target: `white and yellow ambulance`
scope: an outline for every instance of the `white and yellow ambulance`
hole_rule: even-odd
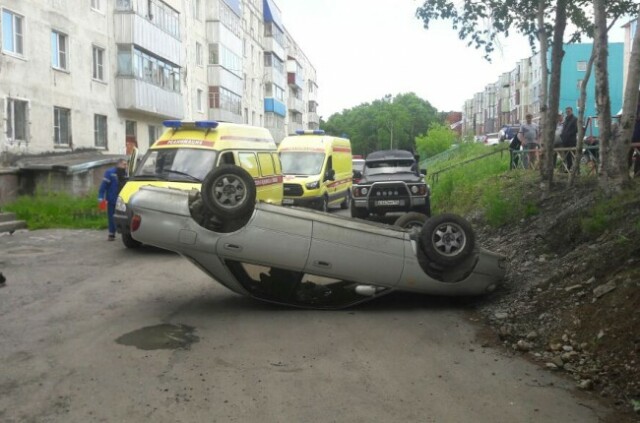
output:
[[[281,165],[277,151],[277,146],[268,129],[253,126],[213,121],[198,121],[192,122],[169,120],[164,122],[166,129],[162,135],[148,150],[120,192],[114,216],[118,230],[121,234],[124,245],[132,249],[140,245],[130,234],[131,212],[127,206],[130,198],[142,186],[149,185],[176,188],[185,190],[196,189],[200,190],[205,177],[215,168],[225,165],[235,165],[241,167],[251,175],[256,187],[256,200],[281,205],[283,196]]]
[[[282,204],[315,208],[320,210],[327,211],[330,205],[338,204],[344,209],[349,207],[352,179],[352,154],[350,141],[346,138],[327,135],[321,129],[311,131],[298,131],[293,135],[284,138],[278,147],[284,180],[284,196]]]

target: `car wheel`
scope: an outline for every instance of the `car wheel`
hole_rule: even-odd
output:
[[[329,211],[329,201],[327,195],[323,196],[323,197],[320,210],[326,213],[330,212]]]
[[[452,266],[460,263],[469,256],[475,247],[475,234],[469,223],[463,218],[454,214],[444,214],[428,219],[423,226],[420,235],[420,247],[429,259],[435,263],[445,266]]]
[[[356,207],[353,200],[351,200],[350,205],[350,213],[353,218],[365,219],[367,218],[369,214],[367,210],[363,208],[360,208]]]
[[[138,241],[133,238],[130,233],[122,233],[122,241],[125,247],[132,249],[138,248],[141,246],[141,242]]]
[[[425,201],[425,206],[424,210],[427,217],[431,217],[431,210],[430,197],[427,197]]]
[[[254,209],[256,198],[256,188],[253,179],[248,172],[239,166],[231,165],[222,165],[213,170],[206,176],[202,185],[202,198],[205,205],[212,214],[222,219],[232,219],[244,216],[250,214]]]
[[[408,212],[399,217],[393,224],[404,229],[421,229],[428,218],[425,214],[416,212]]]
[[[351,198],[351,195],[350,190],[347,190],[347,192],[345,198],[340,204],[340,208],[344,210],[346,210],[349,206]]]

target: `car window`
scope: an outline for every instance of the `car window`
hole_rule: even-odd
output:
[[[180,148],[165,149],[149,150],[142,160],[141,164],[137,168],[135,175],[145,177],[161,175],[166,179],[181,181],[196,178],[203,180],[209,171],[213,168],[216,157],[216,150],[211,150]]]
[[[275,169],[274,165],[273,160],[270,153],[265,152],[263,153],[258,153],[258,159],[260,166],[262,176],[270,176],[275,174]]]
[[[240,162],[240,166],[246,170],[251,176],[255,178],[260,176],[259,174],[258,163],[256,157],[254,153],[243,152],[238,154],[238,157]]]
[[[382,174],[386,173],[415,172],[414,165],[415,167],[415,161],[411,160],[387,160],[383,161],[370,161],[365,163],[365,174],[367,175]]]
[[[325,153],[305,152],[280,152],[280,159],[282,166],[282,170],[283,174],[294,175],[316,175],[321,172],[325,157]]]

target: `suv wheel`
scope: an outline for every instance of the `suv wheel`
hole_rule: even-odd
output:
[[[468,221],[457,215],[451,214],[443,214],[427,220],[422,228],[419,239],[420,243],[420,247],[426,255],[428,259],[439,265],[448,266],[453,266],[460,263],[469,256],[475,247],[475,235]]]
[[[202,198],[205,205],[214,215],[223,220],[233,219],[250,214],[254,209],[256,198],[256,188],[253,179],[249,173],[241,167],[233,165],[222,165],[213,170],[206,176],[202,185]]]
[[[365,219],[369,216],[369,212],[365,209],[356,207],[353,200],[351,200],[350,205],[350,213],[353,218]]]
[[[421,229],[424,225],[427,220],[427,216],[425,214],[416,212],[408,212],[399,217],[394,223],[394,225],[402,228],[411,230],[415,228],[416,229]]]

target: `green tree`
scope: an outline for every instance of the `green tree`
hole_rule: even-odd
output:
[[[457,141],[457,134],[447,126],[437,122],[433,122],[430,127],[427,134],[423,136],[417,136],[416,141],[417,151],[422,159],[425,159],[447,150]]]
[[[373,151],[394,148],[415,151],[415,136],[426,133],[431,123],[442,120],[439,112],[427,101],[420,98],[414,93],[406,93],[393,96],[387,95],[370,103],[363,103],[351,109],[347,109],[330,116],[326,122],[322,122],[321,128],[330,133],[339,135],[344,133],[350,138],[354,153],[365,155]]]

